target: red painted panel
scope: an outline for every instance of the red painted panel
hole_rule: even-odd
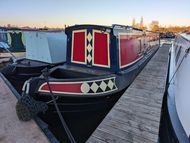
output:
[[[85,32],[74,32],[74,36],[72,37],[73,39],[73,44],[72,42],[73,46],[72,44],[73,48],[72,50],[73,55],[73,59],[72,59],[73,61],[82,62],[84,63],[85,61],[85,45],[86,41],[85,36]]]
[[[140,57],[138,55],[140,43],[137,39],[132,39],[128,36],[126,35],[120,35],[120,61],[121,66],[124,66],[129,64],[133,62]]]
[[[94,64],[102,65],[105,66],[109,66],[108,53],[109,55],[108,50],[109,46],[108,39],[108,34],[104,33],[100,33],[96,32],[94,34]]]
[[[81,90],[81,83],[64,83],[58,84],[50,83],[50,86],[53,92],[60,92],[75,93],[82,93]],[[49,91],[48,85],[46,84],[42,86],[41,89],[38,89],[44,91]]]

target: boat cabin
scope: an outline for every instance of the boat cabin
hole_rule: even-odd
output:
[[[145,31],[128,26],[114,25],[110,27],[106,26],[88,25],[78,25],[69,27],[65,30],[68,38],[67,45],[67,64],[71,65],[84,67],[93,69],[97,69],[107,71],[117,72],[125,69],[134,63],[140,60],[150,49],[156,45],[159,45],[159,34],[155,32]]]

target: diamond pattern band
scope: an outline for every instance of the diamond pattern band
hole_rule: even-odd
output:
[[[49,82],[51,88],[53,93],[62,94],[68,94],[83,95],[87,94],[92,95],[108,93],[113,92],[113,91],[118,89],[115,81],[116,77],[111,77],[109,78],[99,79],[97,80],[83,81],[61,82]],[[41,92],[46,93],[50,92],[49,89],[49,88],[46,82],[45,82],[39,87],[38,91]]]
[[[115,77],[111,77],[113,78],[103,79],[94,81],[84,82],[81,86],[81,91],[86,94],[100,93],[104,93],[113,91],[117,89],[117,87],[115,83]]]
[[[91,33],[89,32],[87,35],[87,60],[88,64],[91,64],[92,60],[92,48],[93,50],[92,44],[92,40],[93,38]]]

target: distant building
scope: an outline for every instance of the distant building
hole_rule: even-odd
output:
[[[133,18],[132,25],[134,28],[136,25],[136,23],[135,18]]]
[[[144,26],[144,20],[142,16],[140,22],[140,23],[139,27],[140,25],[140,28],[143,28]]]
[[[139,23],[137,22],[136,21],[134,17],[132,21],[132,26],[138,28],[142,29],[146,29],[146,26],[144,26],[144,18],[142,16]]]

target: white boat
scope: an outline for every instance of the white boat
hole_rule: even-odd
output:
[[[163,126],[162,124],[161,132],[167,132],[167,137],[161,142],[174,143],[189,143],[190,141],[190,83],[189,85],[190,77],[190,33],[181,33],[176,36],[176,37],[170,51],[170,59],[168,72],[168,81],[166,95],[166,100],[164,110],[164,115],[162,119],[164,120]],[[167,127],[167,130],[163,130],[166,129]]]

